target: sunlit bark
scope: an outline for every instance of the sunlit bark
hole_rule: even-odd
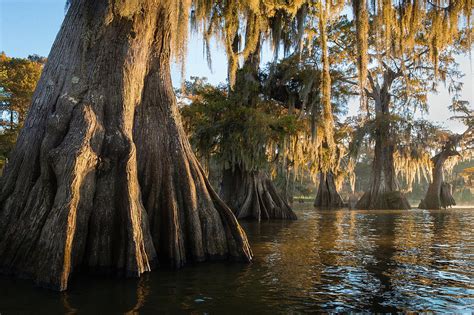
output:
[[[14,151],[1,179],[0,207],[0,267],[3,272],[33,278],[37,284],[59,290],[66,290],[71,272],[79,268],[121,273],[137,276],[151,269],[157,261],[177,267],[188,261],[200,261],[211,258],[232,257],[250,261],[251,254],[246,237],[230,210],[218,197],[210,186],[192,152],[182,129],[172,90],[169,65],[171,24],[170,11],[166,4],[150,1],[127,2],[78,0],[73,1],[54,45],[32,101],[32,106]]]

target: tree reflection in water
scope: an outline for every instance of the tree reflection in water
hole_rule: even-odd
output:
[[[309,205],[297,211],[298,221],[242,222],[249,236],[256,260],[250,265],[226,262],[206,263],[187,267],[177,271],[159,269],[138,280],[90,276],[81,273],[75,276],[68,291],[62,294],[32,287],[30,282],[0,277],[0,313],[33,313],[40,309],[43,313],[99,313],[103,314],[174,313],[250,313],[267,314],[316,311],[363,311],[392,312],[401,311],[474,312],[474,209],[458,209],[433,211],[413,210],[356,211],[352,210],[315,210]]]

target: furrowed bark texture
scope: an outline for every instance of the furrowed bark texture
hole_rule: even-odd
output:
[[[142,102],[136,110],[134,136],[138,150],[138,168],[144,205],[148,212],[152,236],[157,249],[159,261],[174,267],[181,267],[188,261],[201,261],[211,258],[220,258],[231,257],[237,259],[250,260],[251,253],[246,236],[229,207],[222,202],[211,186],[193,152],[181,123],[169,72],[170,32],[156,33],[153,45],[154,49],[150,61],[150,73],[146,76]],[[168,17],[159,17],[168,22]]]
[[[333,172],[329,171],[328,173],[320,172],[319,177],[320,177],[320,181],[316,198],[314,203],[314,207],[321,208],[331,209],[335,209],[344,207],[344,203],[340,195],[337,190],[336,186]]]
[[[281,198],[271,180],[261,171],[244,171],[239,168],[229,169],[224,170],[220,194],[225,203],[229,205],[238,219],[255,219],[259,221],[269,219],[288,219],[293,220],[298,218],[286,201]]]
[[[367,94],[374,99],[377,124],[377,128],[375,134],[375,153],[372,169],[372,181],[369,189],[356,204],[356,209],[410,209],[411,207],[406,198],[399,190],[399,184],[396,176],[393,156],[395,148],[395,144],[391,141],[390,110],[390,87],[393,81],[399,74],[389,69],[385,70],[383,86],[378,86],[370,76],[369,77],[373,92]]]
[[[150,270],[158,258],[180,267],[188,260],[200,261],[212,256],[233,256],[248,260],[251,256],[246,237],[231,212],[217,197],[206,181],[182,131],[172,93],[169,66],[169,24],[166,5],[153,1],[76,0],[72,2],[47,62],[33,99],[31,109],[10,160],[1,179],[0,204],[0,267],[2,272],[33,278],[37,284],[59,290],[66,290],[70,273],[80,268],[137,275]],[[147,174],[150,169],[162,171]],[[144,185],[142,194],[139,183]]]
[[[459,154],[456,150],[457,143],[459,142],[460,138],[459,136],[455,135],[444,145],[442,151],[433,157],[431,160],[433,164],[432,173],[432,179],[425,197],[420,204],[418,208],[427,209],[437,209],[446,208],[453,205],[457,205],[452,195],[452,186],[444,181],[444,164],[448,158]]]

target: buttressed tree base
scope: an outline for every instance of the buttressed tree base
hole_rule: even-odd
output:
[[[329,209],[335,209],[344,207],[344,203],[337,189],[335,181],[335,176],[333,172],[329,171],[328,173],[320,172],[319,177],[320,178],[319,183],[318,190],[316,198],[314,202],[314,207],[318,208]]]
[[[170,76],[171,28],[172,5],[165,1],[110,1],[74,0],[71,5],[55,42],[34,96],[29,114],[1,181],[0,207],[0,267],[3,272],[33,278],[37,284],[59,290],[66,290],[71,273],[78,268],[138,275],[151,269],[156,262],[178,268],[190,261],[201,261],[213,258],[233,258],[249,262],[252,256],[246,236],[231,211],[219,198],[209,184],[192,151],[181,125]]]
[[[460,154],[456,148],[464,135],[452,135],[443,146],[441,151],[431,159],[433,167],[432,168],[432,179],[429,185],[425,198],[419,204],[418,208],[425,209],[437,209],[446,208],[457,204],[456,203],[452,195],[452,186],[444,181],[444,165],[449,158],[455,156],[460,156]]]
[[[239,167],[234,170],[230,169],[224,170],[222,184],[222,188],[220,194],[223,199],[231,208],[238,219],[254,219],[259,221],[270,219],[282,219],[297,220],[296,215],[286,201],[280,196],[271,180],[266,175],[263,171],[242,171]]]

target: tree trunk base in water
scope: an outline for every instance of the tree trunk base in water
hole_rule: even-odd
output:
[[[452,194],[452,186],[448,183],[442,182],[440,189],[439,196],[435,195],[431,195],[429,190],[424,200],[421,201],[418,207],[420,209],[438,210],[442,208],[446,209],[447,208],[456,205],[456,203]]]
[[[403,210],[411,209],[411,206],[406,198],[403,193],[397,191],[378,194],[375,198],[372,198],[370,191],[365,193],[364,194],[357,203],[355,207],[356,209],[371,210],[373,209],[388,210],[405,209]]]
[[[345,206],[343,201],[339,193],[338,193],[334,179],[334,176],[332,172],[325,174],[321,172],[320,175],[320,182],[317,195],[314,203],[314,207],[318,208],[327,209],[336,209],[341,208]]]
[[[252,256],[246,236],[232,212],[219,198],[211,187],[195,157],[182,127],[171,82],[169,62],[170,52],[169,8],[165,8],[166,1],[130,1],[130,7],[123,1],[104,1],[73,1],[44,69],[32,102],[30,112],[0,181],[0,271],[22,277],[31,278],[39,285],[61,291],[66,289],[71,274],[80,269],[137,276],[152,269],[156,262],[178,268],[186,263],[218,258],[229,258],[250,261]]]
[[[254,219],[258,220],[273,219],[284,219],[293,220],[298,219],[296,215],[288,204],[277,192],[275,187],[269,178],[263,172],[259,171],[246,172],[239,169],[232,170],[224,170],[220,194],[224,202],[229,205],[238,219]]]

